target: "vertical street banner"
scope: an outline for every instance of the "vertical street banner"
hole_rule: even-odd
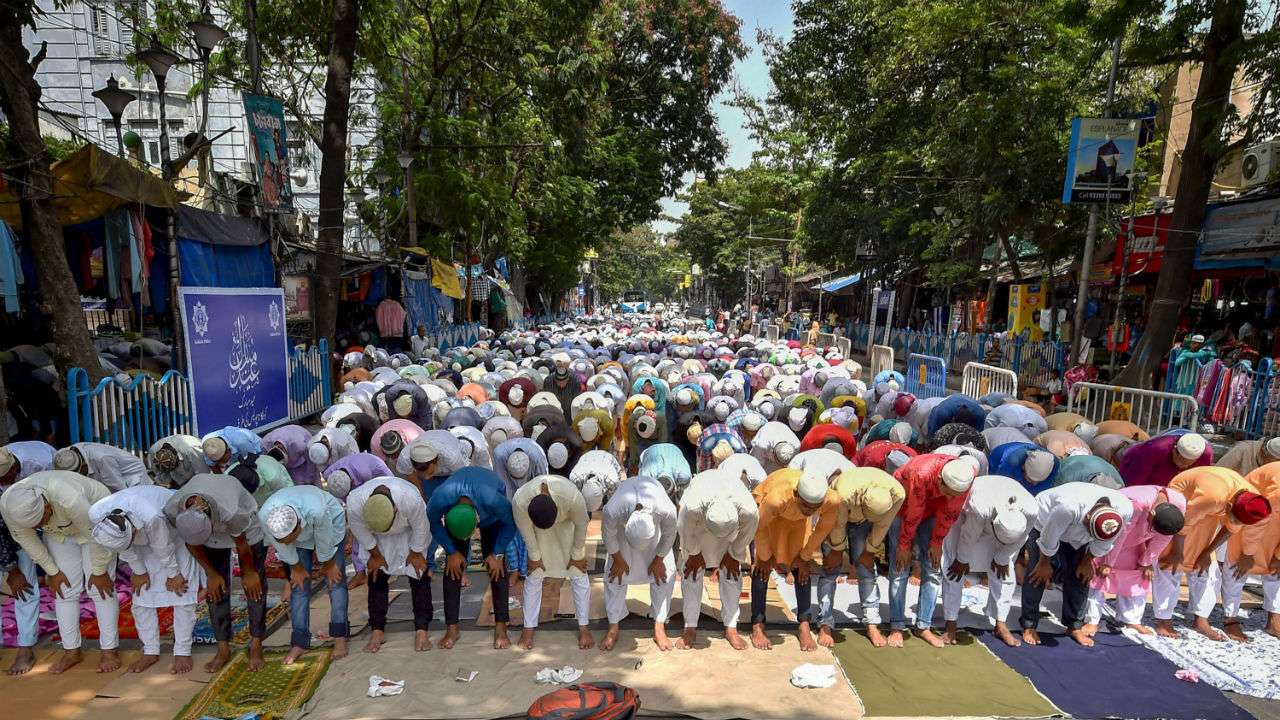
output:
[[[287,210],[292,208],[292,192],[290,182],[290,166],[286,126],[281,102],[274,98],[246,93],[242,93],[246,119],[251,143],[251,150],[256,164],[262,192],[262,200],[268,209]]]
[[[1074,118],[1072,126],[1063,195],[1063,203],[1127,203],[1132,191],[1132,182],[1142,120],[1136,119]]]
[[[257,430],[289,418],[289,371],[284,292],[279,288],[216,288],[182,287],[179,291],[189,381],[197,432],[202,435],[229,425]]]

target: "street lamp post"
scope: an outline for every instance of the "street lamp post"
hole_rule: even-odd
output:
[[[129,104],[136,100],[137,96],[133,93],[120,88],[118,82],[112,74],[107,81],[105,87],[92,93],[107,109],[112,119],[117,142],[117,152],[120,157],[126,156],[123,144],[121,126],[122,115]]]
[[[171,155],[169,147],[169,139],[166,115],[166,79],[169,68],[181,61],[181,57],[163,47],[155,37],[148,48],[135,54],[136,59],[146,64],[151,71],[156,82],[158,99],[160,156],[162,174],[167,179],[172,177],[172,170],[170,166]]]

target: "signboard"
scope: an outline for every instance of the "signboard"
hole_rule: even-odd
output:
[[[1154,213],[1136,217],[1133,221],[1133,243],[1128,252],[1127,274],[1131,276],[1142,272],[1159,272],[1172,216],[1168,213],[1163,213],[1157,217]],[[1121,274],[1126,247],[1129,241],[1129,220],[1121,221],[1112,264],[1112,272],[1116,278]]]
[[[1028,331],[1030,340],[1037,341],[1043,339],[1043,332],[1038,323],[1039,312],[1046,306],[1046,291],[1044,286],[1040,284],[1011,285],[1008,306],[1008,331],[1015,334]]]
[[[287,275],[282,277],[285,300],[286,317],[290,320],[308,321],[311,317],[310,277]]]
[[[1135,119],[1114,119],[1074,118],[1072,127],[1063,196],[1063,203],[1124,203],[1130,200],[1132,175],[1142,121]]]
[[[1244,267],[1280,268],[1280,198],[1271,197],[1266,199],[1214,204],[1208,207],[1203,225],[1195,263],[1196,269]]]
[[[278,99],[242,92],[247,127],[251,143],[251,150],[256,164],[262,192],[262,200],[267,209],[292,209],[292,192],[290,182],[290,166],[286,127],[282,104]]]
[[[257,430],[289,418],[289,372],[284,293],[281,288],[215,288],[183,287],[179,289],[181,315],[197,433],[201,435],[229,425]]]

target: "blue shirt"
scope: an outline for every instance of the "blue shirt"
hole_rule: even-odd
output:
[[[1046,479],[1038,483],[1030,483],[1026,480],[1023,466],[1028,453],[1037,450],[1047,452],[1044,447],[1028,442],[1013,442],[1000,445],[990,451],[988,458],[989,472],[994,475],[1009,477],[1023,485],[1033,496],[1058,484],[1056,478],[1059,468],[1058,461],[1055,457],[1053,470]]]
[[[476,467],[466,467],[457,471],[431,493],[427,508],[427,512],[433,538],[447,553],[465,553],[469,545],[469,538],[460,542],[450,536],[443,523],[444,515],[464,497],[468,498],[476,509],[479,528],[497,527],[498,535],[495,545],[497,552],[504,552],[517,533],[510,502],[506,495],[506,486],[496,473],[487,469]]]
[[[261,454],[263,450],[262,440],[255,432],[246,429],[233,426],[228,426],[209,434],[205,437],[214,436],[223,439],[231,452],[232,458],[229,464],[233,464],[242,461],[250,454]],[[214,462],[206,457],[206,462],[210,467],[214,466]]]
[[[314,550],[316,560],[323,563],[331,559],[345,540],[346,528],[345,511],[341,502],[329,492],[315,486],[301,485],[283,488],[272,494],[259,508],[259,519],[263,528],[267,528],[267,518],[272,509],[279,506],[288,506],[293,508],[301,519],[302,531],[292,543],[287,544],[276,541],[267,531],[267,538],[276,549],[278,558],[284,563],[293,565],[298,563],[297,548]]]

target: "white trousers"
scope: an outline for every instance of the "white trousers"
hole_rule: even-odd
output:
[[[80,597],[86,590],[95,607],[96,619],[99,629],[99,645],[102,650],[112,650],[118,648],[118,625],[119,605],[118,598],[113,590],[105,599],[94,589],[87,586],[90,569],[89,544],[81,545],[72,540],[61,540],[46,536],[43,541],[61,571],[66,577],[70,585],[70,589],[64,589],[61,595],[55,598],[55,609],[62,645],[65,650],[75,650],[81,647],[82,641],[80,630]],[[114,580],[115,560],[109,566],[107,574]]]
[[[1215,559],[1204,573],[1186,572],[1189,598],[1189,609],[1198,617],[1207,618],[1211,613],[1217,601],[1217,589],[1222,580],[1219,563]],[[1181,580],[1184,574],[1183,570],[1167,571],[1157,566],[1153,583],[1153,592],[1154,615],[1157,620],[1170,620],[1179,599]]]
[[[161,645],[157,608],[140,606],[134,603],[131,608],[139,638],[142,643],[144,655],[159,656]],[[173,606],[173,629],[174,645],[173,656],[191,656],[193,632],[196,619],[196,605],[191,604]]]
[[[741,573],[736,579],[730,580],[727,573],[722,571],[719,575],[718,585],[719,589],[722,621],[725,628],[736,628],[740,615],[741,595],[743,582]],[[694,629],[698,628],[703,592],[703,585],[706,572],[703,568],[691,578],[686,576],[681,580],[684,624],[685,629]]]
[[[1006,622],[1010,610],[1015,589],[1015,574],[1012,567],[1004,580],[997,579],[994,572],[987,574],[989,586],[989,597],[984,613],[995,622]],[[944,619],[949,622],[957,621],[961,609],[964,578],[959,581],[952,581],[945,575],[945,570],[949,565],[943,564],[944,571],[942,581],[942,595],[944,614]]]
[[[542,600],[544,576],[527,576],[524,581],[522,602],[524,615],[523,628],[534,628],[538,626]],[[590,578],[584,574],[566,578],[573,591],[575,614],[579,627],[589,626],[590,590]]]
[[[1271,575],[1262,577],[1263,582],[1262,586],[1264,599],[1263,606],[1264,611],[1268,613],[1275,613],[1280,614],[1280,575]]]
[[[606,612],[610,625],[618,625],[628,614],[626,599],[628,585],[614,582],[606,574],[604,589]],[[656,622],[665,623],[668,618],[674,587],[674,578],[669,574],[666,582],[661,584],[654,582],[649,582],[653,618]]]
[[[1140,624],[1144,615],[1147,604],[1146,594],[1133,596],[1116,596],[1116,617],[1122,624]],[[1102,610],[1106,603],[1105,594],[1097,588],[1091,588],[1084,620],[1086,624],[1100,624],[1102,616]]]

